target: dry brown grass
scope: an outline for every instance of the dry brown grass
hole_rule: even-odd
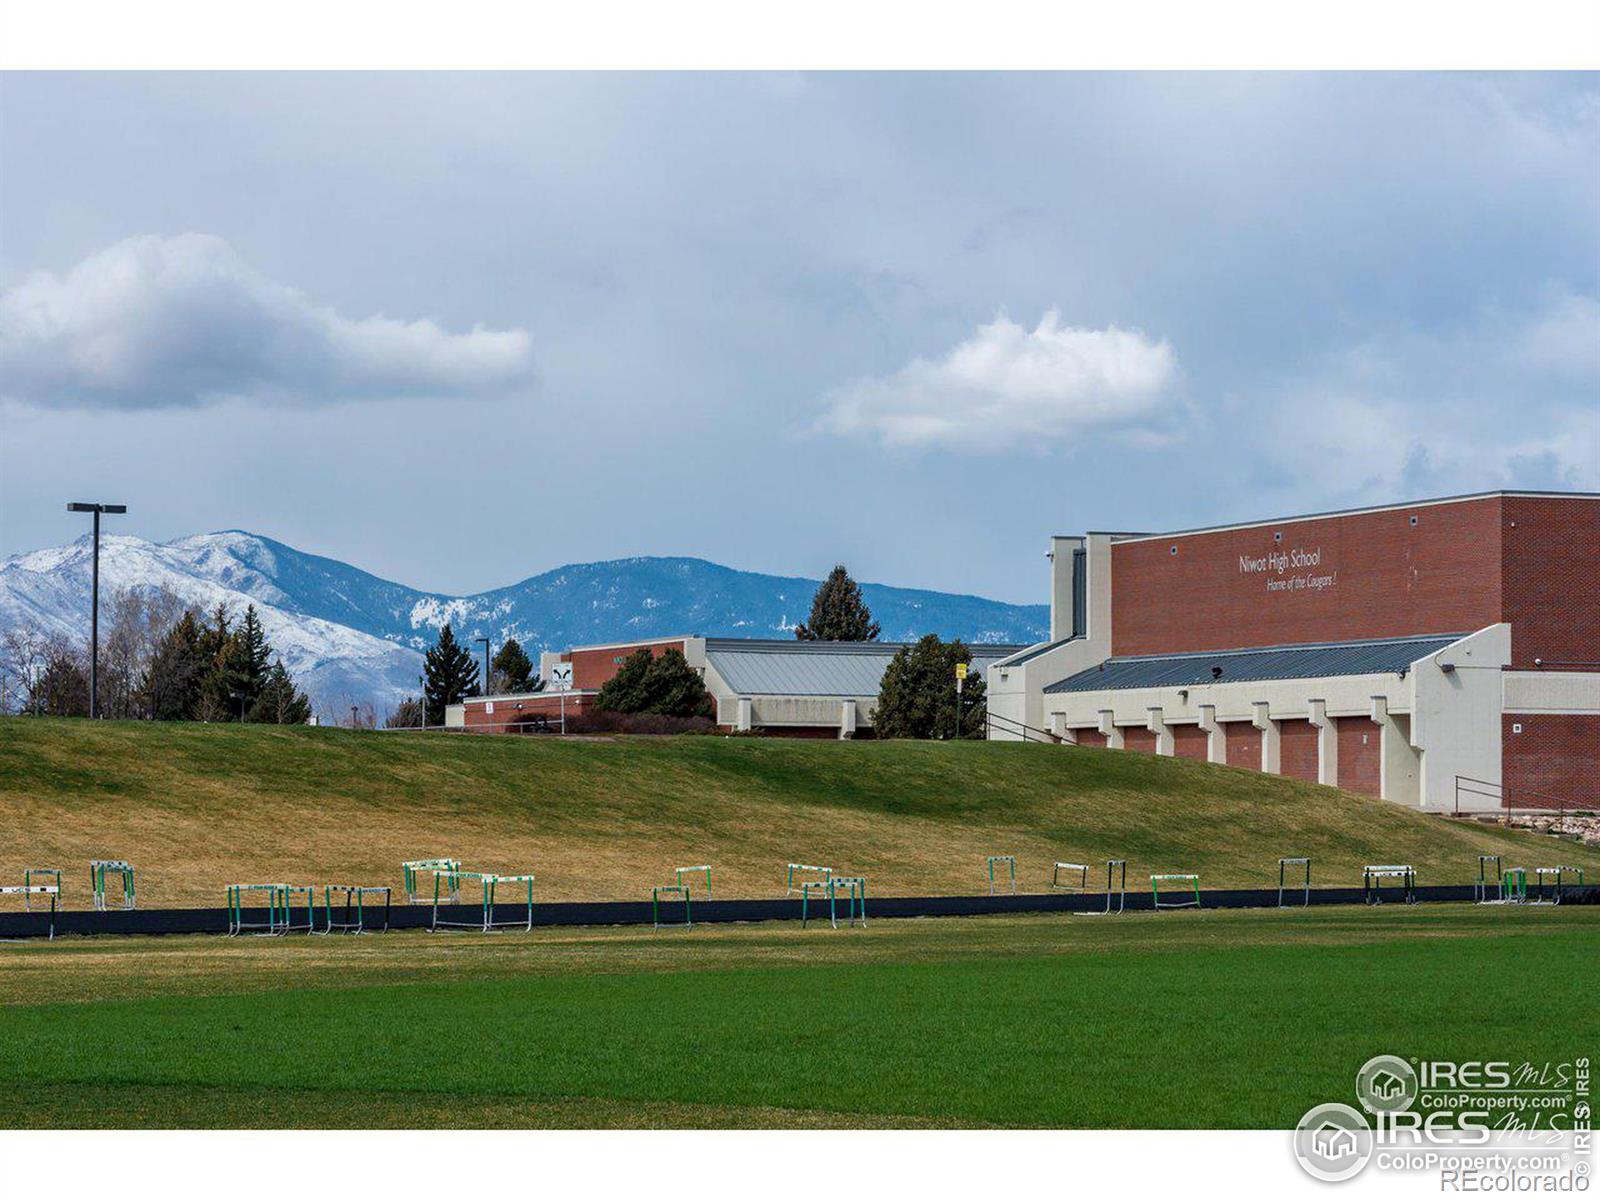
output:
[[[1467,882],[1479,851],[1499,851],[1518,862],[1573,861],[1600,875],[1600,855],[1576,846],[1418,814],[1347,793],[1225,768],[1088,749],[1014,745],[879,743],[843,744],[697,737],[571,742],[542,739],[392,736],[329,730],[152,725],[0,719],[0,879],[12,880],[26,865],[67,868],[67,907],[86,907],[90,858],[126,858],[138,866],[140,906],[220,906],[229,882],[352,882],[398,885],[402,860],[450,855],[477,869],[538,875],[537,897],[547,901],[641,898],[678,865],[712,862],[719,896],[781,896],[785,862],[817,862],[869,877],[873,894],[970,894],[984,890],[984,855],[1017,854],[1021,891],[1043,891],[1050,862],[1128,857],[1130,885],[1145,886],[1150,871],[1200,871],[1205,887],[1275,884],[1278,854],[1312,854],[1319,884],[1356,883],[1365,861],[1412,861],[1424,883]]]

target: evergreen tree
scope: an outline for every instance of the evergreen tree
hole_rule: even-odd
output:
[[[202,629],[199,645],[206,664],[202,678],[194,714],[195,719],[214,722],[239,720],[241,716],[240,699],[242,682],[238,673],[234,652],[235,640],[231,620],[225,605],[219,604],[211,615],[211,623]]]
[[[955,665],[959,662],[971,663],[971,651],[958,640],[946,643],[934,635],[927,635],[911,646],[899,649],[884,672],[873,722],[877,737],[930,738],[950,738],[956,734],[957,726]],[[958,735],[964,738],[984,737],[985,685],[980,676],[969,674],[962,688]]]
[[[507,640],[493,658],[490,690],[497,694],[515,694],[532,690],[533,663],[515,638]]]
[[[249,710],[248,719],[252,722],[276,724],[305,724],[310,720],[311,708],[308,698],[297,690],[280,658],[265,671],[262,685],[256,700]]]
[[[872,620],[870,611],[862,599],[861,589],[850,576],[845,566],[841,564],[834,568],[815,593],[809,620],[795,627],[795,637],[800,640],[839,641],[872,641],[878,638],[881,627]]]
[[[613,677],[601,686],[594,702],[599,709],[626,713],[641,712],[648,701],[645,680],[654,659],[651,649],[641,648],[628,656]]]
[[[142,689],[148,697],[150,716],[156,720],[187,720],[195,718],[200,696],[202,679],[208,666],[201,644],[202,632],[196,611],[190,610],[184,612],[160,640],[144,678]]]
[[[261,695],[271,669],[272,647],[267,639],[254,606],[250,604],[247,609],[243,620],[234,632],[228,655],[228,665],[247,708],[253,707]]]
[[[443,725],[447,705],[458,703],[465,697],[478,694],[479,668],[472,654],[457,642],[450,624],[446,623],[441,630],[436,644],[426,653],[422,683],[427,725]]]
[[[656,657],[648,648],[641,648],[626,659],[616,675],[601,688],[596,698],[596,706],[601,709],[626,713],[646,713],[681,717],[714,716],[714,701],[700,676],[688,663],[680,650],[671,647]]]

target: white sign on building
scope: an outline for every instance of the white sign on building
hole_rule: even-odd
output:
[[[573,678],[573,666],[571,662],[557,662],[550,665],[546,686],[549,691],[564,691],[571,690]]]

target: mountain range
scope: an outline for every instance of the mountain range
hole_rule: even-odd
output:
[[[232,529],[157,543],[126,535],[101,535],[102,619],[110,596],[120,588],[171,592],[187,605],[210,611],[220,603],[239,613],[253,603],[275,648],[320,712],[339,713],[356,703],[370,703],[380,715],[417,690],[422,653],[448,620],[465,643],[487,635],[494,647],[515,636],[535,660],[540,649],[675,635],[786,637],[807,614],[818,580],[746,572],[691,557],[643,557],[563,566],[505,587],[463,597],[424,591],[379,578],[344,562],[306,553],[262,535]],[[977,643],[1032,643],[1048,636],[1048,607],[1010,604],[978,597],[868,583],[861,588],[886,640],[910,640],[929,632]],[[25,553],[0,561],[0,631],[19,623],[81,639],[88,627],[92,545],[87,535],[66,546]]]

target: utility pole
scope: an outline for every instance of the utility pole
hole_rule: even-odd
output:
[[[67,505],[68,512],[88,512],[93,514],[93,534],[91,628],[90,719],[98,717],[97,691],[98,637],[98,599],[100,520],[102,514],[122,514],[127,512],[126,505],[97,503],[75,502]]]

